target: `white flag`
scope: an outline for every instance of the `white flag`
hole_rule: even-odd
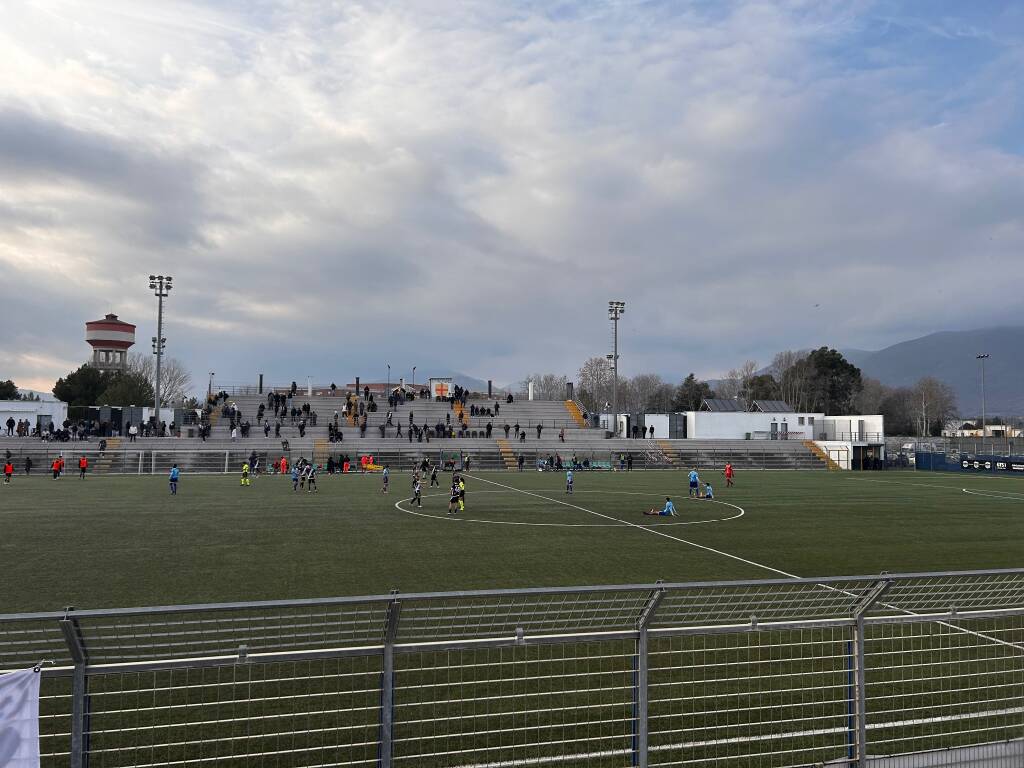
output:
[[[39,740],[39,695],[41,675],[32,669],[0,675],[0,766],[7,768],[40,768]]]

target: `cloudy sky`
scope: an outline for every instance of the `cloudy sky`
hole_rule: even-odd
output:
[[[584,358],[609,351],[608,298],[628,302],[620,329],[623,372],[714,375],[750,357],[763,363],[780,348],[821,345],[874,348],[937,330],[1021,322],[1024,269],[1024,6],[1016,2],[709,1],[251,0],[197,3],[157,0],[4,0],[0,40],[0,378],[43,389],[87,357],[83,323],[111,311],[138,325],[142,352],[155,332],[156,301],[147,287],[149,273],[173,274],[176,284],[167,306],[168,353],[188,364],[202,386],[210,369],[222,383],[250,381],[261,371],[272,381],[365,379],[445,367],[505,383],[533,370],[572,374]]]

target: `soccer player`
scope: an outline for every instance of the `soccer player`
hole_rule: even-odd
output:
[[[88,461],[86,456],[82,455],[79,460],[78,464],[80,475],[80,479],[85,479],[88,467]]]
[[[465,505],[466,487],[465,483],[464,478],[460,476],[458,481],[459,499],[459,511],[465,511]]]
[[[412,486],[413,496],[409,503],[416,503],[417,507],[422,507],[421,492],[421,482],[417,474],[414,477]]]
[[[10,459],[6,459],[4,465],[4,485],[10,485],[14,469],[13,465]]]
[[[571,495],[573,494],[573,471],[570,469],[566,471],[566,494]]]
[[[293,492],[297,492],[299,485],[300,479],[299,474],[299,470],[297,465],[293,465],[290,474],[293,485]]]
[[[712,500],[714,499],[712,487],[709,482],[704,484],[704,498],[707,500]]]
[[[669,497],[666,497],[666,502],[664,507],[662,510],[652,509],[644,513],[644,515],[651,516],[676,516],[676,512],[673,503]]]
[[[171,495],[176,495],[180,476],[180,471],[177,464],[174,464],[171,469],[169,475],[169,486]]]
[[[389,476],[390,474],[388,465],[385,465],[382,475],[382,493],[387,494],[389,489]]]
[[[52,467],[53,479],[58,479],[60,472],[60,460],[55,458],[52,463]]]
[[[250,469],[249,463],[247,461],[243,463],[241,471],[241,479],[240,486],[248,486],[252,484],[249,477]]]
[[[438,476],[438,468],[436,465],[431,468],[430,483],[430,487],[436,486],[440,487]]]
[[[316,484],[317,465],[311,462],[307,467],[307,475],[306,492],[309,493],[318,492],[318,488]]]
[[[724,474],[726,481],[727,487],[730,487],[734,485],[733,479],[734,475],[734,471],[731,462],[727,462],[724,470]]]
[[[696,469],[692,469],[689,473],[689,496],[695,498],[700,498],[699,475]]]
[[[460,501],[460,493],[458,484],[454,479],[450,491],[450,499],[448,513],[450,515],[456,514]]]

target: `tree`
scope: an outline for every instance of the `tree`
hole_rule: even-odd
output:
[[[164,404],[177,404],[194,394],[192,377],[182,362],[174,358],[163,357],[161,361],[161,399]],[[152,354],[138,353],[130,353],[127,360],[127,370],[138,374],[151,383],[155,380],[155,358]]]
[[[916,407],[916,425],[918,434],[922,436],[936,436],[940,434],[946,422],[956,416],[956,398],[952,388],[943,382],[931,377],[924,377],[917,382],[913,389],[913,400]]]
[[[612,374],[607,360],[602,357],[591,357],[584,362],[578,373],[578,396],[589,411],[596,412],[602,411],[605,403],[612,400]]]
[[[55,396],[60,400],[74,406],[91,406],[100,404],[100,396],[112,382],[113,376],[110,372],[103,372],[89,365],[85,364],[76,370],[59,379],[52,390]]]
[[[807,352],[787,350],[775,355],[769,367],[769,371],[777,383],[780,398],[798,411],[808,411],[807,394],[808,380],[806,367],[800,364],[807,358]]]
[[[716,395],[706,381],[698,381],[692,371],[676,389],[672,407],[673,411],[695,411],[699,409],[702,401],[707,398],[712,398]]]
[[[822,412],[828,415],[851,414],[856,411],[855,401],[862,388],[860,369],[850,363],[836,350],[823,346],[807,355],[805,359],[796,364],[796,375],[806,377],[807,389],[806,407],[797,409],[818,412]]]
[[[639,374],[631,379],[630,386],[635,402],[631,412],[643,412],[659,409],[658,393],[664,382],[658,374]]]
[[[861,414],[875,414],[881,412],[881,404],[891,390],[876,379],[866,377],[862,379],[862,388],[855,400],[855,407],[857,412]]]
[[[18,389],[14,382],[10,379],[5,381],[0,381],[0,401],[5,400],[17,400],[21,399]]]
[[[528,393],[528,385],[531,380],[534,384],[534,399],[539,400],[549,401],[556,400],[565,400],[567,377],[563,375],[560,376],[552,373],[542,374],[537,373],[529,376],[520,383],[520,392]]]
[[[751,407],[754,400],[772,400],[779,399],[779,385],[771,374],[767,374],[753,375],[747,382],[745,394],[748,405],[748,411]]]
[[[888,435],[912,435],[915,431],[914,408],[915,397],[911,388],[901,387],[899,388],[887,388],[877,410],[882,414],[885,420],[885,430]]]
[[[116,372],[106,389],[99,396],[97,404],[116,406],[139,405],[150,404],[154,399],[153,385],[140,373],[133,371]]]

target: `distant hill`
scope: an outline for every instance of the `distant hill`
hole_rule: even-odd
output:
[[[988,415],[1015,416],[1024,414],[1024,326],[986,328],[968,331],[940,332],[896,344],[878,351],[840,350],[846,358],[861,369],[863,374],[890,386],[908,386],[925,376],[932,376],[950,385],[956,393],[960,414],[967,417],[979,416],[981,409],[981,388],[980,365],[976,357],[980,352],[992,355],[986,362],[986,402]]]

